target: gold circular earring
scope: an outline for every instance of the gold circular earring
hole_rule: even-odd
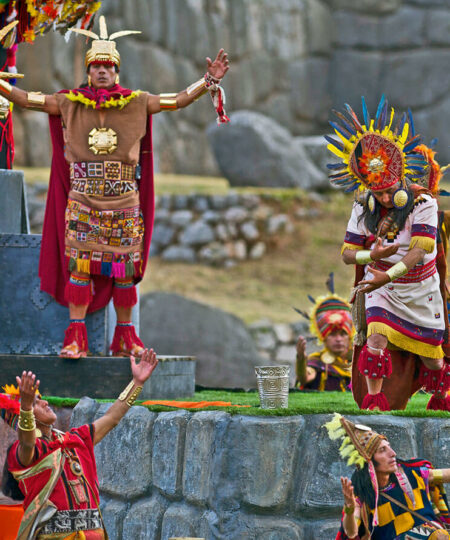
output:
[[[408,201],[408,194],[406,190],[402,188],[400,188],[395,192],[393,196],[392,201],[394,205],[397,209],[401,209],[405,207],[407,205]]]
[[[115,84],[119,84],[120,78],[119,74],[117,74],[115,80]]]
[[[91,86],[91,76],[89,75],[88,74],[87,79],[88,86]]]
[[[371,192],[368,196],[367,203],[369,210],[371,214],[374,214],[375,208],[375,199],[372,193]]]

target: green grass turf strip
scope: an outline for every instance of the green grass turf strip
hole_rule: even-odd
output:
[[[188,401],[223,401],[230,402],[236,405],[250,405],[250,407],[217,407],[213,406],[202,409],[188,409],[195,413],[201,410],[221,410],[233,415],[266,416],[285,416],[315,414],[326,414],[337,412],[350,415],[373,414],[389,414],[397,416],[415,417],[450,418],[450,412],[442,411],[427,411],[426,406],[430,397],[428,394],[415,394],[404,411],[392,411],[385,413],[360,410],[355,403],[351,393],[331,392],[290,392],[289,397],[289,409],[281,409],[268,410],[259,408],[259,398],[257,392],[238,392],[210,390],[203,390],[184,400]],[[51,405],[59,407],[73,407],[78,403],[78,399],[54,397],[45,397]],[[172,411],[176,408],[159,405],[146,406],[150,411],[157,412]],[[111,402],[115,400],[98,399],[97,402]],[[185,401],[180,397],[179,401]],[[138,401],[137,405],[143,403]]]

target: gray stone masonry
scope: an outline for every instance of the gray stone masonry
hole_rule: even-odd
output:
[[[311,194],[293,194],[288,206],[288,214],[278,198],[268,192],[260,195],[231,191],[226,195],[205,195],[194,193],[188,195],[164,194],[156,197],[155,206],[155,218],[149,257],[160,256],[164,261],[173,262],[198,263],[225,267],[231,263],[248,259],[259,259],[265,254],[272,242],[273,238],[293,234],[297,223],[306,219],[317,219],[320,215],[320,200],[315,200]],[[30,220],[33,231],[41,232],[44,212],[46,186],[29,183],[27,187],[30,210]]]
[[[450,151],[446,137],[450,118],[448,57],[450,53],[450,35],[448,28],[450,5],[447,0],[135,0],[131,10],[129,0],[103,0],[100,12],[106,16],[110,33],[126,28],[140,30],[142,34],[119,39],[117,45],[121,55],[121,85],[156,93],[181,91],[202,76],[206,69],[205,56],[213,57],[222,46],[229,54],[231,68],[222,82],[227,95],[226,113],[244,110],[261,114],[274,121],[295,137],[320,135],[327,131],[332,107],[341,109],[346,101],[359,113],[361,95],[365,96],[372,112],[383,91],[398,112],[410,106],[415,114],[416,130],[428,141],[437,136],[439,157],[443,165],[450,160]],[[154,149],[156,169],[162,172],[213,175],[223,166],[209,144],[208,126],[215,123],[215,113],[208,95],[189,107],[177,112],[162,113],[154,116]],[[50,32],[30,45],[21,43],[17,55],[18,69],[27,76],[18,85],[25,90],[52,93],[62,88],[73,88],[85,80],[84,55],[86,46],[82,38],[72,35],[67,43],[57,32]],[[310,165],[311,155],[302,144],[298,153],[286,151],[277,166],[274,154],[257,153],[254,162],[252,153],[231,154],[225,145],[222,152],[243,177],[249,160],[253,170],[261,169],[260,165],[270,163],[271,167],[263,168],[262,182],[283,185],[301,182],[314,188],[315,169]],[[15,106],[14,115],[16,163],[31,166],[44,166],[50,163],[51,149],[46,115],[36,111],[24,111]],[[222,134],[235,129],[230,124],[219,128]],[[319,182],[326,182],[326,171],[321,168]],[[297,179],[290,170],[299,165]],[[258,178],[253,175],[250,183],[257,184]]]
[[[289,540],[329,540],[335,536],[339,523],[342,501],[339,477],[351,475],[352,471],[338,456],[339,443],[330,441],[323,426],[332,415],[316,415],[277,417],[232,416],[222,411],[152,413],[143,407],[135,406],[114,430],[95,448],[100,483],[102,507],[111,540],[166,540],[173,536],[203,537],[209,540],[255,540],[266,539]],[[437,467],[447,467],[450,444],[450,419],[420,419],[376,415],[348,417],[353,421],[365,424],[386,435],[400,457],[422,457],[428,459]],[[108,406],[84,397],[73,411],[72,426],[90,422],[105,412]]]

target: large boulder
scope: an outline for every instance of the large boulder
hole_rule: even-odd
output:
[[[256,387],[254,366],[266,363],[258,354],[253,340],[243,321],[236,317],[221,310],[210,307],[188,299],[176,294],[157,292],[141,296],[140,327],[140,336],[146,345],[154,348],[158,354],[197,356],[196,382],[201,385],[213,387],[243,388]]]
[[[301,142],[301,137],[293,137],[291,133],[274,120],[262,114],[243,110],[231,115],[231,122],[224,126],[211,125],[208,129],[208,133],[212,148],[221,172],[229,181],[232,186],[296,187],[306,189],[324,187],[328,183],[325,171],[320,171],[308,154]]]

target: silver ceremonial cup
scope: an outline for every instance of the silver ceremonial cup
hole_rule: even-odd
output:
[[[261,408],[265,409],[288,408],[289,380],[289,374],[290,366],[255,366],[255,370],[260,401]]]

